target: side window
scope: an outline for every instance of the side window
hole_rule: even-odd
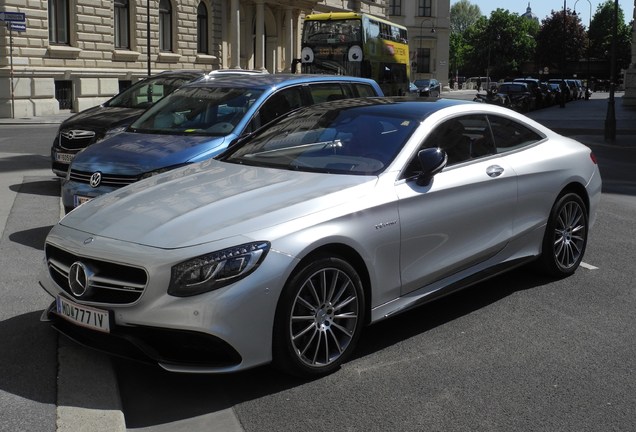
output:
[[[447,166],[449,166],[490,155],[495,154],[493,142],[486,116],[482,115],[472,115],[468,116],[455,117],[445,121],[436,127],[428,136],[417,151],[427,148],[440,148],[446,151],[448,158]],[[419,163],[416,153],[408,165],[403,177],[408,178],[416,175],[419,171]]]
[[[372,86],[365,84],[358,83],[354,83],[353,86],[355,88],[358,97],[369,97],[378,96],[378,95]]]
[[[544,137],[511,119],[497,116],[489,115],[490,126],[491,128],[497,153],[501,153],[514,150],[534,143],[543,139]]]
[[[338,83],[323,83],[319,84],[310,84],[309,87],[310,94],[313,101],[313,103],[318,103],[335,100],[347,98],[347,96],[342,86]]]
[[[259,111],[258,120],[258,125],[252,120],[251,130],[255,129],[302,105],[301,90],[299,87],[291,87],[293,88],[284,89],[272,95],[262,106]]]

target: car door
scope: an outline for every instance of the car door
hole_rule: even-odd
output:
[[[419,186],[414,180],[406,180],[397,184],[401,233],[400,262],[402,281],[402,294],[406,294],[486,260],[501,251],[510,239],[513,221],[513,211],[517,201],[517,179],[515,173],[503,158],[496,155],[490,130],[486,116],[460,116],[446,120],[430,133],[420,148],[439,147],[445,149],[452,158],[446,168],[435,176],[428,185]],[[403,177],[412,177],[416,173],[418,165],[415,157]]]

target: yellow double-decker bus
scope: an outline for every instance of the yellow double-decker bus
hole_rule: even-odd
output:
[[[304,21],[302,38],[301,69],[303,73],[348,75],[375,79],[386,95],[403,95],[408,93],[409,85],[409,55],[407,31],[406,27],[391,22],[368,14],[351,12],[308,14]]]

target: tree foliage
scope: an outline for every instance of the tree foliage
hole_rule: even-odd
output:
[[[561,70],[566,66],[566,62],[578,61],[584,57],[587,44],[587,35],[579,17],[569,9],[565,10],[552,11],[551,15],[546,18],[542,21],[541,29],[537,35],[537,43],[536,62],[541,67],[548,67],[552,70],[556,69]]]
[[[612,39],[612,32],[614,20],[615,3],[611,0],[607,0],[603,3],[599,4],[590,24],[589,34],[590,48],[590,54],[592,58],[603,59],[609,60],[611,55]],[[628,66],[630,62],[631,50],[631,28],[624,22],[624,12],[619,6],[618,10],[616,54],[617,64],[619,68],[624,68]]]
[[[455,33],[460,34],[467,30],[470,26],[477,22],[482,15],[479,6],[471,4],[469,0],[460,0],[451,6],[450,11],[450,27],[451,33]]]
[[[482,17],[465,32],[465,41],[464,54],[465,66],[475,74],[482,76],[488,75],[499,77],[504,77],[508,75],[518,74],[522,63],[532,60],[535,49],[535,37],[539,30],[538,24],[533,20],[529,20],[515,13],[511,13],[507,10],[497,9],[491,13],[490,18]]]
[[[606,0],[598,6],[587,32],[578,16],[569,9],[554,11],[540,23],[503,9],[498,9],[492,12],[490,17],[480,16],[479,7],[471,4],[469,0],[460,0],[451,7],[450,58],[451,70],[467,76],[483,76],[487,74],[497,79],[519,75],[523,63],[534,63],[533,67],[537,70],[547,67],[554,73],[564,69],[567,75],[567,64],[587,59],[589,53],[591,57],[609,61],[611,53],[615,0]],[[623,10],[618,6],[616,57],[618,68],[625,68],[630,64],[632,38],[631,27],[625,24]]]

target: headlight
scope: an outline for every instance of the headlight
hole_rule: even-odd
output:
[[[235,282],[250,274],[260,265],[270,248],[270,242],[260,241],[241,245],[203,255],[178,264],[172,267],[171,278],[168,294],[180,297],[191,296],[214,290]]]

